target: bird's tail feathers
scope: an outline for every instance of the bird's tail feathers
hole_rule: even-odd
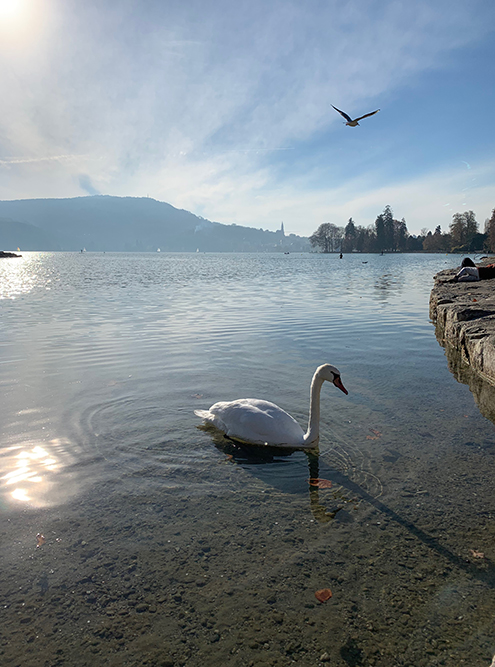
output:
[[[207,410],[194,410],[194,414],[199,417],[203,419],[206,419],[211,418],[210,412]]]

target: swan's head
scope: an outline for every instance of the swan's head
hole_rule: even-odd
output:
[[[335,367],[329,364],[324,364],[317,369],[316,374],[319,378],[333,383],[333,384],[347,395],[348,393],[341,380],[340,371]]]

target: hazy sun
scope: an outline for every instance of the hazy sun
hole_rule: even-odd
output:
[[[23,12],[24,6],[24,0],[0,0],[0,20],[5,20],[11,18],[18,17]]]
[[[35,45],[37,37],[41,34],[43,26],[44,18],[47,14],[46,10],[46,6],[52,4],[47,0],[42,3],[34,0],[0,0],[0,51],[15,49],[23,50]]]

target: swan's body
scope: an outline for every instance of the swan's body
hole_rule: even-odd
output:
[[[254,399],[240,399],[229,402],[219,402],[211,406],[209,410],[196,410],[195,414],[225,433],[230,438],[251,444],[287,447],[314,447],[319,437],[320,393],[322,384],[326,380],[331,382],[346,394],[348,393],[341,381],[339,371],[333,366],[326,364],[317,369],[312,380],[310,394],[310,408],[308,428],[306,434],[295,419],[285,411],[273,403],[264,400]]]
[[[354,127],[359,125],[358,121],[373,115],[380,111],[380,109],[376,110],[373,112],[364,115],[355,119],[352,119],[349,115],[342,111],[331,105],[333,108],[345,118],[347,122],[345,124],[349,126]]]

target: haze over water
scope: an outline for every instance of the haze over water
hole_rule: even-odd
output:
[[[454,255],[326,255],[24,253],[24,257],[0,263],[1,508],[5,521],[2,576],[9,603],[2,609],[15,651],[27,663],[40,649],[49,659],[60,649],[66,664],[89,664],[96,653],[101,664],[144,664],[142,655],[179,665],[228,664],[315,665],[325,652],[333,665],[489,665],[495,645],[487,620],[493,612],[493,424],[480,413],[468,388],[453,378],[427,313],[434,273],[459,263]],[[318,453],[251,452],[201,429],[193,411],[218,401],[246,397],[265,398],[282,406],[306,428],[311,378],[317,366],[328,361],[340,369],[348,397],[327,383],[322,388],[320,441]],[[329,587],[334,595],[327,604],[316,603],[315,590]],[[308,486],[310,476],[332,481],[328,490]],[[103,621],[111,626],[106,644],[99,633]],[[113,563],[107,578],[98,573],[103,561]],[[47,541],[36,549],[36,533],[42,533]]]

